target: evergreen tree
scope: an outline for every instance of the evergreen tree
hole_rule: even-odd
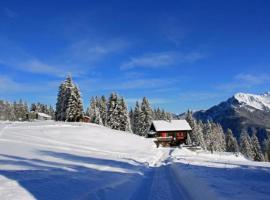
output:
[[[162,113],[160,109],[161,108],[157,108],[155,114],[156,112],[155,116],[155,120],[162,120]]]
[[[195,126],[196,127],[195,130],[196,141],[197,145],[199,145],[202,149],[206,149],[206,145],[204,140],[203,131],[204,126],[203,125],[202,121],[196,121]]]
[[[153,113],[151,107],[146,97],[144,97],[141,106],[141,112],[139,116],[139,128],[138,126],[139,131],[139,135],[146,136],[148,134],[153,118],[152,119]]]
[[[17,118],[15,114],[14,105],[6,101],[0,100],[0,120],[8,120],[13,121],[17,120]]]
[[[134,110],[133,119],[133,123],[132,130],[134,134],[140,135],[139,131],[139,127],[141,123],[140,121],[141,117],[140,119],[141,112],[141,108],[138,101],[137,100]]]
[[[51,117],[52,115],[52,119],[55,119],[55,113],[54,109],[50,104],[49,109],[47,115],[48,113]]]
[[[57,121],[65,121],[66,115],[66,108],[67,100],[65,98],[66,88],[65,83],[61,83],[59,87],[58,93],[56,106],[55,119]]]
[[[215,123],[217,124],[215,124],[216,129],[214,137],[215,137],[215,151],[224,152],[226,149],[225,135],[223,129],[220,124]]]
[[[254,153],[254,160],[257,161],[264,161],[264,157],[262,151],[261,152],[261,147],[255,132],[253,132],[251,139],[252,148]]]
[[[171,121],[172,119],[172,114],[170,112],[166,112],[166,119],[167,121]]]
[[[240,149],[241,153],[247,157],[249,159],[253,160],[254,156],[254,154],[252,146],[250,137],[246,131],[243,131],[240,136]]]
[[[202,122],[201,121],[197,122],[193,117],[192,111],[188,110],[186,118],[187,121],[191,127],[192,131],[190,132],[190,136],[192,144],[199,146],[201,146],[201,148],[206,149],[206,144],[204,140],[204,135],[203,131],[204,127]],[[206,129],[205,131],[207,132]]]
[[[100,111],[100,115],[102,120],[102,124],[105,126],[107,126],[107,101],[105,96],[103,95],[100,100],[100,104],[98,105],[100,105],[99,109]]]
[[[30,107],[30,111],[36,111],[37,108],[35,103],[32,103]]]
[[[212,123],[211,125],[210,121],[207,121],[206,125],[205,123],[203,129],[204,135],[204,139],[206,146],[207,150],[211,151],[212,154],[214,150],[214,139],[212,129]]]
[[[87,110],[87,114],[90,118],[90,122],[95,123],[101,125],[103,125],[102,120],[101,118],[99,109],[97,101],[98,101],[98,98],[96,98],[92,97],[90,101],[90,105],[88,109]]]
[[[186,142],[187,145],[192,145],[192,143],[189,133],[187,133],[187,137]]]
[[[195,132],[196,131],[195,128],[196,128],[195,125],[196,127],[195,122],[196,124],[194,117],[193,119],[193,115],[192,111],[188,110],[186,118],[186,120],[189,124],[191,128],[192,129],[190,133],[190,137],[193,144],[194,143],[196,146],[197,144],[197,140],[195,139],[198,139],[194,136],[196,135]]]
[[[118,113],[119,109],[117,108],[118,106],[118,97],[116,93],[112,93],[109,98],[108,102],[108,106],[107,121],[107,126],[113,129],[119,130],[120,124],[118,118]]]
[[[226,151],[228,152],[232,152],[237,154],[239,152],[239,148],[236,138],[234,137],[232,132],[231,129],[227,129],[226,134]]]
[[[263,150],[265,161],[268,161],[269,163],[270,159],[270,140],[268,139],[264,139],[263,144]]]
[[[56,106],[55,119],[58,121],[79,121],[82,119],[83,115],[83,106],[80,93],[78,87],[74,85],[70,75],[68,75],[64,83],[61,84],[59,88]]]
[[[132,107],[129,112],[129,116],[130,120],[131,131],[133,132],[134,122],[134,113]]]
[[[123,98],[121,97],[119,100],[118,106],[119,120],[120,125],[119,130],[131,132],[130,120],[128,110],[125,102]]]
[[[20,99],[18,103],[16,102],[13,103],[15,118],[16,116],[16,120],[23,121],[27,119],[28,109],[28,107],[26,103],[25,103]]]
[[[160,115],[160,119],[163,120],[167,120],[167,118],[166,113],[164,109],[163,108]]]

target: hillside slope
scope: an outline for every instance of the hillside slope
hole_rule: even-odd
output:
[[[1,199],[41,199],[78,199],[79,197],[92,198],[94,199],[107,193],[102,191],[110,190],[118,188],[122,196],[128,195],[129,188],[122,188],[124,183],[128,180],[131,185],[142,175],[143,171],[148,165],[153,165],[160,156],[152,141],[127,133],[118,131],[92,124],[72,123],[39,122],[35,123],[0,123],[0,193]]]
[[[231,154],[210,154],[206,152],[192,152],[185,148],[156,148],[152,140],[124,132],[112,130],[95,124],[48,122],[18,123],[2,122],[0,128],[0,200],[22,199],[26,200],[33,199],[56,200],[63,199],[67,200],[80,199],[121,199],[125,200],[148,199],[164,199],[169,200],[178,199],[193,199],[268,199],[270,195],[270,163],[248,161],[242,156],[237,157]]]

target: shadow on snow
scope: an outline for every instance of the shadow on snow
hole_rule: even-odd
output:
[[[162,186],[165,191],[167,185],[175,185],[178,183],[169,179],[174,178],[166,174],[165,166],[150,168],[143,164],[132,160],[132,164],[120,161],[79,156],[71,154],[49,151],[41,151],[39,154],[63,160],[74,164],[69,164],[53,161],[47,161],[39,159],[31,159],[22,157],[0,154],[1,158],[0,165],[7,165],[31,168],[26,170],[0,170],[0,174],[10,179],[17,181],[20,185],[37,199],[43,200],[56,200],[63,199],[67,200],[82,199],[157,199],[153,193],[162,192]],[[233,197],[239,197],[246,192],[254,192],[253,198],[257,196],[260,200],[260,194],[270,195],[270,171],[266,168],[240,166],[236,168],[217,168],[177,163],[174,163],[178,170],[182,170],[190,173],[204,181],[210,183],[208,188],[224,196]],[[91,168],[84,166],[84,164],[93,164],[123,169],[123,172],[109,171],[104,171]],[[176,194],[175,191],[169,188],[169,193]],[[143,172],[143,175],[133,172]],[[159,185],[155,182],[160,181]],[[196,182],[193,186],[196,187]],[[157,196],[162,197],[162,195]]]

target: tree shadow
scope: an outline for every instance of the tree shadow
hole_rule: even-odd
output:
[[[152,193],[153,178],[157,172],[161,174],[167,166],[154,167],[156,168],[147,167],[144,163],[131,160],[133,164],[122,161],[81,156],[67,153],[50,151],[40,151],[41,159],[32,159],[23,157],[0,154],[0,166],[8,165],[9,170],[0,170],[0,174],[7,178],[15,181],[37,199],[44,200],[56,200],[63,199],[67,200],[80,199],[104,199],[108,200],[123,199],[151,199]],[[171,163],[177,167],[176,173],[180,173],[180,170],[185,173],[190,173],[198,179],[203,180],[205,184],[209,184],[209,188],[222,196],[229,197],[232,199],[262,199],[270,195],[270,172],[269,168],[259,167],[248,167],[244,165],[233,168],[219,168],[178,163]],[[91,163],[96,166],[109,167],[107,171],[96,168],[91,168]],[[199,187],[197,182],[191,183],[192,179],[187,178],[186,181],[190,183],[194,188]],[[42,160],[43,157],[48,159],[48,156],[54,158],[53,161]],[[176,184],[178,182],[167,180],[168,184]],[[113,168],[122,169],[123,171],[115,171]],[[166,179],[166,174],[162,176],[162,179]],[[13,170],[9,167],[12,166]]]
[[[88,164],[103,165],[120,168],[128,170],[135,168],[141,168],[144,164],[145,163],[141,163],[133,159],[126,159],[124,160],[129,160],[136,164],[135,165],[127,162],[123,162],[115,160],[106,159],[90,157],[81,156],[67,153],[50,151],[38,151],[43,155],[50,156],[56,158],[60,158],[68,161],[79,162]]]
[[[134,173],[138,166],[119,161],[86,157],[79,156],[71,154],[47,151],[42,151],[42,155],[48,155],[56,158],[60,158],[69,161],[78,162],[78,164],[69,164],[58,162],[47,161],[39,159],[32,159],[16,156],[0,154],[3,158],[0,162],[2,166],[6,165],[26,169],[24,170],[0,170],[0,175],[2,175],[9,179],[15,180],[21,186],[30,193],[37,199],[56,200],[63,199],[67,200],[76,199],[126,199],[132,192],[137,182],[141,180],[144,177],[138,173]],[[111,167],[116,167],[123,170],[123,173],[108,169],[108,171],[90,168],[80,164],[81,163],[100,165]],[[140,169],[144,168],[145,166],[141,164]],[[134,171],[130,173],[129,169],[134,169]]]

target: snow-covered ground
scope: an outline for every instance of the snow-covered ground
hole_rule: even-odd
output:
[[[93,124],[49,122],[28,122],[22,123],[0,122],[0,200],[13,199],[93,199],[199,199],[270,199],[270,163],[250,162],[241,156],[237,157],[231,154],[210,154],[206,152],[193,152],[185,148],[180,149],[156,148],[152,140],[127,133],[113,130]]]

